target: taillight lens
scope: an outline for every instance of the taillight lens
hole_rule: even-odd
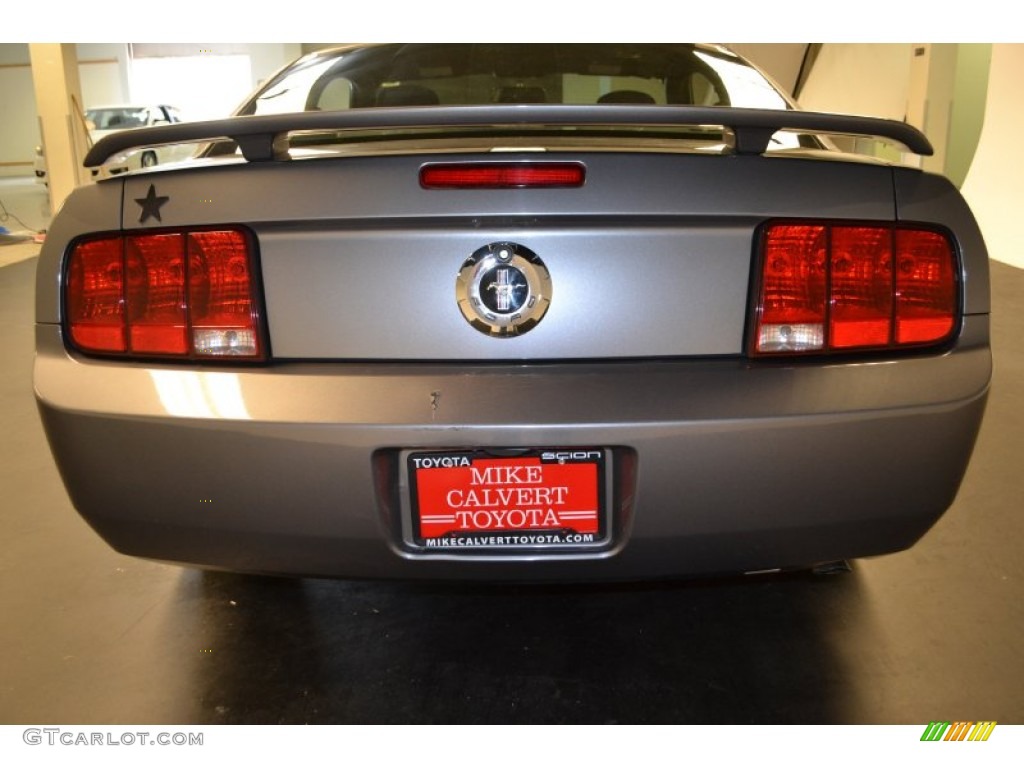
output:
[[[909,226],[814,223],[810,222],[775,222],[764,228],[760,239],[761,271],[752,347],[755,355],[814,354],[937,345],[948,341],[955,331],[958,315],[957,255],[949,236],[935,230]]]
[[[126,266],[126,309],[128,333],[128,351],[139,354],[182,355],[189,353],[185,296],[185,255],[182,235],[176,234],[160,234],[124,238],[124,255]]]
[[[245,238],[239,231],[207,231],[190,233],[187,240],[190,271],[189,278],[189,307],[191,314],[192,342],[196,354],[203,356],[259,356],[260,350],[258,327],[258,315],[254,298],[251,264]]]
[[[119,237],[78,243],[69,262],[65,292],[65,315],[69,320],[71,339],[76,346],[98,352],[124,352],[127,346],[125,315],[123,242]]]
[[[100,237],[79,241],[70,252],[65,293],[65,316],[71,344],[84,352],[126,355],[199,358],[222,357],[262,360],[263,354],[251,239],[240,229],[194,230]]]
[[[759,303],[759,315],[757,351],[767,351],[818,348],[824,343],[824,320],[826,312],[827,232],[824,226],[780,226],[770,227],[765,233],[761,299]]]
[[[900,344],[926,343],[949,336],[954,330],[957,310],[955,261],[951,258],[951,248],[947,239],[934,231],[898,230],[896,234],[897,253],[896,268],[897,311],[896,316],[896,342]]]

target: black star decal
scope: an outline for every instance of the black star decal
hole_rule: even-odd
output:
[[[155,191],[155,187],[152,183],[145,198],[136,198],[135,202],[141,206],[140,224],[145,223],[150,217],[154,217],[158,222],[162,222],[160,208],[169,201],[169,196],[158,196]]]

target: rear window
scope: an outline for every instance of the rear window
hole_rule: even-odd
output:
[[[498,104],[603,104],[729,106],[786,109],[789,104],[759,72],[728,52],[686,45],[627,44],[393,44],[310,55],[272,81],[242,111],[248,115],[314,110],[332,110],[373,107],[446,106]]]

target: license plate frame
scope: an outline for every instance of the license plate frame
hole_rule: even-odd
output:
[[[463,555],[526,552],[545,554],[602,550],[611,546],[610,479],[611,450],[603,448],[536,448],[528,449],[478,449],[404,450],[401,463],[406,490],[404,536],[406,545],[420,552]]]

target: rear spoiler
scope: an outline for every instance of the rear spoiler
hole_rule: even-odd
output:
[[[918,155],[933,155],[933,147],[919,130],[903,122],[877,118],[786,110],[771,110],[719,107],[628,105],[476,105],[444,107],[369,108],[324,112],[317,111],[241,117],[128,130],[104,137],[91,148],[84,160],[85,167],[101,166],[109,157],[129,149],[229,139],[237,143],[247,161],[258,162],[288,159],[288,134],[294,132],[409,128],[547,126],[721,126],[730,130],[734,136],[733,149],[738,155],[763,155],[773,134],[780,130],[839,135],[876,137],[891,140]]]

